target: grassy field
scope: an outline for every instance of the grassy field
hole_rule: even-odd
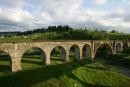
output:
[[[4,70],[0,70],[0,87],[130,87],[130,78],[129,78],[126,76],[113,69],[109,68],[108,68],[97,62],[92,63],[88,60],[84,60],[83,62],[70,61],[66,63],[63,62],[63,64],[56,64],[58,60],[55,59],[55,57],[51,58],[52,59],[51,63],[53,64],[46,66],[41,63],[40,64],[40,60],[38,56],[34,56],[33,58],[31,57],[23,58],[22,61],[22,71],[15,73],[9,73],[8,69],[6,69],[7,68],[9,68],[6,65],[5,69],[5,72]],[[1,67],[8,64],[9,62],[5,61],[7,60],[6,57],[3,61],[3,59],[1,59],[0,64]]]

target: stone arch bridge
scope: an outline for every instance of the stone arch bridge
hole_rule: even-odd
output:
[[[62,40],[57,41],[53,40],[54,41],[39,41],[29,42],[13,43],[0,43],[0,50],[5,52],[9,54],[10,55],[11,67],[12,72],[15,72],[21,70],[21,59],[24,53],[29,49],[35,47],[39,48],[44,52],[45,56],[44,55],[45,59],[45,64],[50,64],[50,58],[51,50],[52,52],[53,48],[58,47],[62,47],[63,51],[62,50],[63,56],[67,62],[69,59],[69,52],[71,47],[73,46],[75,47],[76,57],[78,60],[82,60],[82,56],[83,48],[85,47],[90,50],[87,51],[87,57],[90,57],[92,61],[94,59],[98,48],[105,44],[106,45],[111,49],[111,51],[113,54],[119,52],[123,50],[123,48],[126,48],[130,46],[130,42],[128,41],[115,41],[107,40],[109,41],[94,40],[96,41],[92,40],[69,40],[71,41],[67,40],[64,40],[60,41]]]

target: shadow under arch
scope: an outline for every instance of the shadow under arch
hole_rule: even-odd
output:
[[[72,45],[70,48],[69,53],[69,59],[72,60],[80,60],[80,50],[79,46],[75,44],[76,45]]]
[[[95,52],[95,58],[108,58],[109,56],[109,55],[113,54],[113,50],[111,46],[108,44],[104,43],[99,46],[97,48]]]
[[[83,60],[84,59],[89,58],[90,60],[91,56],[91,49],[90,45],[86,44],[83,46],[82,53]]]
[[[116,53],[120,53],[122,51],[122,47],[121,43],[117,43],[116,46]]]
[[[123,49],[127,49],[129,47],[127,42],[124,42],[123,45]]]
[[[3,51],[0,50],[0,72],[10,72],[12,69],[12,62],[11,57],[7,52]]]
[[[60,46],[56,46],[52,48],[54,49],[51,50],[50,56],[51,62],[53,64],[62,64],[66,59],[66,51],[64,47]]]
[[[33,47],[28,49],[23,53],[21,60],[22,68],[26,68],[24,69],[32,67],[32,66],[36,67],[34,66],[45,64],[46,62],[46,54],[45,53],[41,48],[37,47]]]

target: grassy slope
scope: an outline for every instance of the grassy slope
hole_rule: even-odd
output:
[[[127,77],[115,71],[116,70],[109,69],[105,67],[99,63],[90,63],[89,61],[85,61],[81,64],[80,64],[76,62],[68,62],[64,64],[56,64],[45,66],[40,64],[39,61],[34,58],[30,58],[32,59],[24,59],[22,62],[23,70],[19,72],[15,73],[7,73],[3,75],[3,72],[0,72],[0,87],[88,87],[105,87],[109,86],[120,87],[118,86],[125,87],[129,87],[130,85],[130,78]],[[29,60],[31,61],[28,61]]]

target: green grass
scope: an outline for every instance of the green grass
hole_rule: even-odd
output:
[[[33,69],[42,67],[44,64],[43,65],[40,59],[40,56],[28,56],[23,58],[22,59],[21,63],[22,61],[22,66],[21,64],[22,68],[23,72],[25,70],[32,70]]]
[[[8,74],[10,70],[9,71],[10,65],[9,67],[10,64],[8,63],[10,63],[8,55],[5,53],[0,53],[0,77],[3,76],[8,75]]]
[[[56,64],[56,63],[55,59],[51,59],[53,60],[50,62],[54,64],[46,66],[41,63],[40,64],[40,60],[38,56],[34,56],[36,57],[31,57],[23,58],[22,61],[22,66],[23,70],[19,72],[15,73],[9,73],[7,70],[6,72],[0,71],[0,87],[108,87],[112,86],[113,87],[130,87],[130,78],[129,78],[122,74],[112,69],[109,69],[107,68],[103,65],[97,62],[92,63],[88,60],[84,60],[83,62],[70,61],[66,63],[63,62],[63,64]],[[7,63],[7,61],[2,61],[0,62],[0,66],[2,65],[6,65]]]

